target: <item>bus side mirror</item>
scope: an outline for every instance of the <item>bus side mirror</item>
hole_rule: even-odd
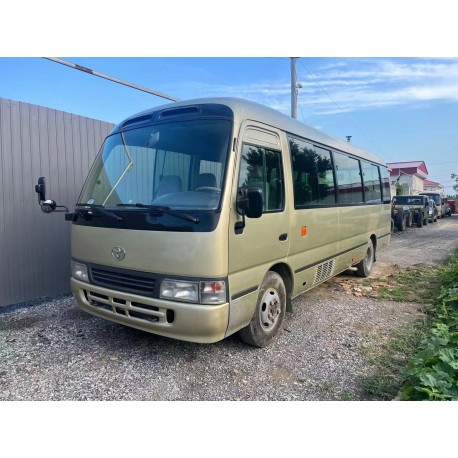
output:
[[[35,184],[35,190],[38,195],[38,202],[41,208],[42,212],[49,213],[54,212],[57,208],[61,208],[64,210],[57,210],[57,212],[64,212],[69,213],[68,208],[64,206],[57,205],[56,201],[50,199],[46,200],[46,182],[45,177],[39,177],[37,186]]]
[[[240,189],[237,199],[237,211],[241,214],[249,218],[258,218],[262,216],[263,208],[263,194],[261,189],[257,187],[251,188],[244,188]]]
[[[45,201],[46,199],[46,182],[45,177],[39,177],[37,186],[36,184],[35,186],[35,190],[38,194],[38,199],[40,204],[40,201]]]
[[[46,213],[50,213],[56,210],[57,205],[55,201],[50,199],[49,200],[43,201],[40,205],[42,212]]]

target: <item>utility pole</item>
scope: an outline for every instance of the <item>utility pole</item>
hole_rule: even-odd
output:
[[[295,119],[297,118],[297,101],[298,89],[296,69],[296,63],[298,58],[296,57],[292,57],[291,60],[291,117]]]

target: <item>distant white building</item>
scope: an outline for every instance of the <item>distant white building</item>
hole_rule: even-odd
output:
[[[439,183],[433,181],[427,180],[425,180],[424,183],[424,191],[437,191],[443,193],[444,193],[444,186]]]
[[[402,186],[404,195],[415,195],[424,191],[424,184],[428,175],[428,171],[424,161],[411,161],[409,162],[405,162],[387,163],[390,173],[390,180],[393,185],[398,183]]]

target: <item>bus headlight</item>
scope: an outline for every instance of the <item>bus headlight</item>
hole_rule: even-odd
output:
[[[161,284],[160,291],[160,298],[182,301],[198,302],[199,298],[199,293],[198,282],[191,282],[171,280],[163,280]]]
[[[76,279],[86,282],[89,282],[87,267],[86,265],[72,260],[71,263],[71,270],[72,276]]]
[[[172,300],[208,304],[221,304],[226,302],[226,286],[224,281],[205,281],[197,282],[166,279],[162,281],[160,288],[160,298]]]

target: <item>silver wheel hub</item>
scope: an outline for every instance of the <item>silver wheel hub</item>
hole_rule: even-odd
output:
[[[264,294],[262,298],[260,310],[260,318],[261,324],[264,330],[269,331],[274,327],[280,315],[281,311],[281,305],[280,298],[277,291],[273,288],[269,288]]]
[[[370,246],[367,251],[366,258],[366,267],[369,269],[371,269],[373,260],[373,250],[372,246]]]

